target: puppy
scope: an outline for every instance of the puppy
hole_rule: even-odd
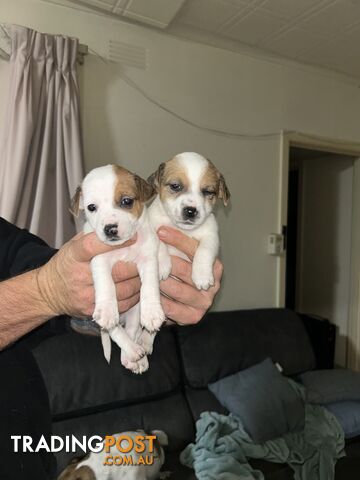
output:
[[[148,182],[152,185],[157,192],[157,196],[149,208],[149,214],[150,222],[155,231],[162,225],[174,227],[199,241],[199,245],[194,256],[192,267],[192,280],[197,288],[206,290],[214,284],[213,267],[219,248],[219,239],[217,222],[212,212],[217,199],[221,199],[225,207],[231,197],[223,176],[211,162],[199,154],[191,152],[185,152],[160,165],[157,171],[148,178]],[[170,253],[184,258],[182,253],[161,243],[159,247],[159,273],[161,279],[165,279],[169,276],[171,269]]]
[[[160,478],[168,478],[168,472],[160,472],[165,460],[164,448],[168,443],[166,432],[155,430],[149,433],[156,436],[154,443],[154,452],[149,452],[149,445],[147,445],[146,450],[140,454],[133,449],[126,457],[132,457],[132,464],[122,465],[106,465],[106,456],[116,456],[120,453],[114,445],[107,454],[104,450],[98,453],[92,453],[81,458],[74,458],[58,478],[58,480],[101,480],[105,479],[110,480],[154,480]],[[142,435],[147,435],[144,430],[124,432],[113,436],[117,437],[122,436],[131,437],[135,442],[135,437]],[[154,462],[150,465],[137,465],[141,454],[143,458],[151,456]]]
[[[117,165],[107,165],[93,170],[85,177],[72,200],[71,211],[76,217],[82,209],[85,213],[86,221],[84,227],[84,233],[95,232],[100,241],[113,246],[122,244],[137,234],[137,240],[135,244],[94,257],[91,262],[91,267],[95,291],[95,306],[93,318],[102,328],[102,339],[105,358],[110,362],[111,344],[110,337],[121,349],[121,363],[135,373],[141,373],[148,368],[147,354],[152,352],[151,332],[158,330],[165,319],[160,300],[158,264],[157,260],[159,241],[156,235],[150,227],[145,204],[154,194],[153,187],[140,177]],[[118,309],[115,286],[112,277],[112,268],[117,261],[135,262],[141,279],[140,302],[120,317]]]

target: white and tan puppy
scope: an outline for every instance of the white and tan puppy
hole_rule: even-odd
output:
[[[136,373],[141,373],[149,367],[146,354],[152,352],[152,342],[146,340],[151,336],[146,332],[153,332],[159,329],[165,318],[160,301],[159,278],[157,258],[159,245],[159,241],[149,224],[145,203],[153,196],[153,188],[144,180],[118,165],[107,165],[93,170],[87,174],[72,200],[71,211],[76,215],[84,209],[86,220],[84,227],[84,233],[95,232],[100,241],[113,246],[122,244],[137,234],[137,240],[135,244],[94,257],[91,262],[91,267],[95,291],[95,306],[93,318],[102,328],[102,340],[106,359],[110,361],[111,343],[109,337],[121,348],[121,363]],[[141,279],[140,302],[123,315],[119,315],[115,286],[112,276],[112,268],[117,261],[135,262]]]
[[[214,284],[213,267],[219,248],[219,241],[218,228],[215,216],[212,212],[217,199],[221,199],[226,206],[231,196],[223,176],[211,162],[199,154],[192,152],[186,152],[177,155],[172,159],[160,165],[157,171],[148,178],[148,182],[157,190],[157,196],[149,208],[149,214],[150,222],[155,231],[162,225],[171,226],[198,240],[199,244],[194,257],[192,267],[192,280],[197,288],[206,290]],[[159,249],[159,271],[161,279],[165,279],[169,276],[171,269],[170,253],[184,258],[182,253],[170,247],[161,242]]]
[[[98,453],[92,453],[82,458],[74,458],[59,477],[58,480],[153,480],[169,477],[169,472],[160,472],[165,460],[165,456],[163,446],[168,445],[168,439],[165,432],[159,430],[155,430],[149,433],[157,438],[154,442],[152,451],[150,452],[148,443],[144,452],[138,454],[133,448],[131,452],[126,454],[128,462],[131,456],[131,464],[117,465],[118,464],[109,465],[107,459],[110,455],[114,460],[116,456],[119,456],[119,452],[114,445],[107,454],[104,449]],[[135,443],[139,435],[149,435],[142,430],[121,433],[113,436],[116,437],[123,436],[132,438]],[[139,457],[151,459],[153,463],[146,465],[139,461]]]

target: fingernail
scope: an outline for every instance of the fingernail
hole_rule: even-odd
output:
[[[159,237],[164,239],[168,237],[168,232],[166,228],[162,227],[160,227],[157,232]]]

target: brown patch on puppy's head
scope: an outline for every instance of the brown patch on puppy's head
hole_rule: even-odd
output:
[[[82,457],[76,457],[72,459],[66,469],[62,472],[58,478],[58,480],[97,480],[94,471],[90,467],[85,465],[78,467],[78,464],[88,458],[89,454]]]
[[[116,180],[114,192],[114,204],[118,207],[128,209],[135,217],[139,218],[142,214],[144,203],[151,199],[155,192],[152,186],[148,184],[145,180],[122,167],[114,164],[114,172],[116,176]]]
[[[162,201],[169,197],[174,198],[180,194],[186,192],[189,186],[190,180],[187,172],[183,165],[180,164],[176,157],[160,165],[157,171],[152,174],[148,179],[148,181],[156,190],[159,194]]]
[[[164,162],[159,165],[159,166],[157,170],[148,177],[147,182],[155,189],[158,194],[160,186],[161,185],[165,168],[165,164]]]
[[[81,204],[82,191],[81,186],[78,186],[73,197],[72,197],[69,210],[76,217],[80,216],[79,215],[79,211],[83,208]]]
[[[201,180],[201,190],[208,193],[209,200],[214,204],[217,198],[223,201],[224,206],[227,206],[229,200],[231,195],[229,190],[226,184],[224,177],[210,160],[207,159],[209,165],[203,176]],[[212,191],[214,194],[210,195]]]
[[[156,192],[153,186],[149,183],[137,175],[135,175],[135,182],[137,186],[140,200],[144,203],[148,201],[154,196]]]

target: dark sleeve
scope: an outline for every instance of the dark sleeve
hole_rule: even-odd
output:
[[[25,230],[17,227],[0,217],[0,280],[3,280],[26,271],[36,268],[45,263],[58,251],[50,247],[41,239]]]

